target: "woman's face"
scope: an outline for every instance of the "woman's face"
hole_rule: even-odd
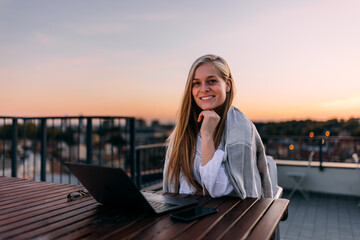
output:
[[[195,72],[194,77],[192,84],[192,95],[197,105],[203,110],[213,110],[221,105],[225,102],[226,98],[226,93],[230,91],[231,87],[231,80],[229,79],[223,80],[219,75],[216,69],[213,64],[209,63],[204,63],[197,68]]]

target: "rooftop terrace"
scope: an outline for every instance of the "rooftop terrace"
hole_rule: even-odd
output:
[[[159,140],[158,132],[145,131],[147,135],[137,132],[135,119],[118,117],[87,117],[69,118],[63,118],[33,119],[24,118],[18,119],[6,118],[0,119],[0,175],[32,179],[38,181],[46,181],[73,184],[77,183],[63,165],[63,161],[78,162],[124,168],[130,175],[140,189],[161,181],[161,172],[165,151],[164,144],[139,145],[149,142],[164,142]],[[360,201],[360,165],[350,157],[352,153],[360,151],[360,138],[321,138],[315,139],[286,137],[266,138],[267,153],[273,156],[278,165],[278,184],[285,189],[283,198],[287,197],[293,186],[289,180],[287,173],[293,171],[307,172],[307,176],[302,185],[303,189],[311,192],[309,201],[305,200],[297,191],[290,200],[289,213],[288,219],[280,224],[281,239],[360,239],[360,207],[356,207]],[[307,159],[311,151],[315,151],[314,160],[309,168]]]
[[[280,223],[280,227],[281,239],[298,240],[302,239],[331,240],[343,240],[360,239],[360,208],[357,206],[360,200],[360,198],[352,196],[325,194],[313,192],[310,193],[310,198],[307,202],[297,191],[291,199],[288,212],[289,212],[288,219]],[[285,198],[289,193],[289,191],[284,191],[283,197]]]

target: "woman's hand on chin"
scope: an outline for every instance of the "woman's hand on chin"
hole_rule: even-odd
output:
[[[200,113],[198,118],[198,122],[202,122],[201,129],[200,128],[201,137],[204,138],[210,138],[212,139],[215,133],[216,128],[219,123],[221,118],[220,117],[214,110],[205,110]]]

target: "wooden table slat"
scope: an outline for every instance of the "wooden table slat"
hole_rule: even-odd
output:
[[[236,205],[234,209],[230,212],[225,215],[213,228],[205,235],[205,239],[216,239],[220,238],[240,220],[258,199],[250,198],[249,198],[240,202],[240,204]],[[240,212],[241,214],[238,213]]]
[[[19,178],[15,178],[4,176],[0,176],[0,182],[2,183],[17,182],[22,182],[31,181],[31,180]]]
[[[76,204],[74,200],[71,205],[65,203],[63,204],[54,205],[50,207],[45,208],[40,211],[33,211],[29,213],[20,215],[14,217],[1,220],[0,232],[1,232],[15,228],[18,228],[22,226],[36,222],[36,221],[40,221],[46,218],[49,218],[55,215],[72,211],[74,210],[83,208],[83,207],[96,204],[95,200],[85,199],[77,200]],[[63,209],[66,208],[66,211]]]
[[[216,206],[213,207],[217,208],[218,212],[194,221],[196,221],[188,230],[179,234],[176,239],[200,239],[204,237],[208,232],[212,230],[214,225],[215,225],[220,221],[221,221],[224,216],[235,207],[238,206],[241,201],[237,198],[227,198],[226,201],[222,202],[219,206],[215,207]]]
[[[134,215],[125,215],[122,213],[110,208],[104,208],[102,212],[100,212],[95,216],[91,216],[80,221],[74,222],[70,224],[62,226],[62,228],[56,229],[42,235],[43,239],[53,239],[57,238],[70,239],[79,239],[88,238],[96,233],[96,230],[105,230],[109,228],[108,224],[112,226],[112,225],[116,224],[117,226],[126,225],[132,222],[138,221],[141,217]],[[67,234],[72,232],[72,235]],[[96,239],[103,238],[100,237]],[[104,225],[100,224],[103,223]]]
[[[122,239],[126,236],[129,237],[128,234],[131,233],[134,235],[138,232],[144,229],[165,217],[167,215],[155,215],[144,217],[143,213],[136,216],[136,219],[127,218],[126,221],[111,221],[111,223],[105,222],[95,225],[90,225],[85,228],[84,226],[80,227],[74,232],[60,237],[60,239],[73,239],[82,238],[86,237],[86,239]],[[201,196],[195,195],[180,195],[183,197],[187,197],[192,199],[196,199]],[[136,221],[136,226],[132,223],[125,225],[131,221]],[[201,201],[208,201],[211,199],[205,199],[205,198]],[[53,237],[52,233],[50,236],[48,237]]]
[[[8,185],[21,185],[25,184],[42,185],[60,185],[60,184],[49,182],[33,181],[35,180],[30,179],[14,178],[10,177],[0,176],[0,190],[2,187],[6,187]],[[62,184],[62,185],[66,185],[65,184]],[[69,185],[70,184],[66,184],[67,185]]]
[[[98,220],[95,224],[85,225],[79,222],[73,225],[75,229],[68,231],[65,235],[63,229],[59,229],[58,231],[50,233],[44,236],[50,239],[56,236],[58,239],[62,239],[66,240],[71,239],[84,239],[82,238],[91,239],[106,239],[110,237],[106,235],[109,231],[113,233],[115,227],[115,229],[120,232],[125,228],[128,228],[129,226],[133,226],[135,222],[142,221],[144,220],[148,222],[147,224],[151,224],[155,219],[150,217],[144,218],[144,215],[134,215],[126,218],[125,219],[121,218],[119,220],[119,216],[114,216],[113,219],[109,218],[105,221],[99,222]],[[121,239],[120,237],[115,239]],[[141,228],[141,226],[138,227]],[[137,228],[134,229],[137,230]]]
[[[145,225],[140,229],[133,228],[125,229],[120,233],[114,235],[109,238],[110,239],[119,239],[126,236],[131,236],[132,239],[142,239],[142,238],[146,239],[157,234],[158,232],[163,230],[167,227],[171,226],[173,223],[169,216],[167,215],[162,215],[158,216],[153,216],[155,217],[153,222],[148,223]],[[208,196],[204,197],[202,197],[200,201],[199,199],[198,205],[203,205],[209,202],[212,199]],[[188,198],[195,199],[201,197],[198,195],[194,195]],[[137,222],[136,227],[140,226]],[[189,208],[185,208],[183,210],[187,209]],[[147,222],[145,218],[144,220]],[[140,223],[141,224],[142,220]]]
[[[57,197],[62,198],[66,200],[66,196],[71,192],[80,188],[75,188],[72,186],[68,186],[70,187],[65,187],[61,189],[52,191],[42,194],[34,196],[23,196],[18,198],[18,200],[10,201],[3,202],[0,206],[0,214],[3,214],[10,211],[15,210],[14,207],[25,208],[23,207],[28,207],[28,205],[37,205],[42,203],[54,201],[53,197]]]
[[[5,193],[16,190],[21,189],[27,187],[32,187],[30,186],[37,187],[39,186],[35,183],[37,182],[29,182],[31,181],[22,182],[20,185],[18,181],[6,182],[1,181],[0,193]]]
[[[18,179],[7,181],[7,179],[0,178],[0,191],[4,190],[2,189],[6,189],[9,187],[19,187],[27,185],[28,186],[32,185],[37,186],[61,186],[60,184],[47,182],[39,182],[27,179]]]
[[[64,201],[64,194],[62,194],[57,197],[55,196],[52,201],[46,202],[47,203],[40,202],[36,203],[36,202],[32,203],[32,205],[28,205],[25,207],[21,207],[23,208],[16,207],[16,211],[13,207],[13,209],[6,209],[9,211],[5,213],[0,215],[0,222],[5,219],[9,219],[18,217],[25,216],[28,214],[35,214],[39,213],[40,215],[43,211],[47,211],[47,209],[58,208],[67,206],[66,204],[67,200]],[[72,202],[76,203],[79,201],[74,201]],[[91,197],[87,197],[90,199],[91,199]],[[87,199],[87,198],[84,198],[84,200]]]
[[[2,193],[0,191],[0,196],[2,197],[0,203],[2,204],[6,204],[6,201],[13,201],[24,199],[29,199],[33,197],[34,196],[45,196],[50,192],[56,192],[57,189],[63,189],[63,187],[61,186],[37,186],[33,185],[35,186],[24,186],[23,188],[17,189],[15,190],[17,191],[9,191]],[[25,196],[20,199],[17,197],[21,194],[23,196]]]
[[[70,187],[73,186],[78,186],[76,185],[62,185],[54,184],[56,185],[50,184],[52,185],[46,184],[41,184],[43,183],[37,184],[33,184],[35,183],[29,184],[27,183],[23,184],[17,183],[17,185],[14,185],[14,186],[4,190],[0,190],[0,194],[4,196],[10,196],[17,195],[21,193],[25,192],[32,189],[53,189],[64,188],[64,186]],[[83,186],[79,186],[77,187],[81,187]]]
[[[166,218],[163,222],[167,222],[166,223],[170,222],[166,228],[162,227],[161,226],[162,223],[158,223],[158,226],[152,226],[152,230],[155,227],[158,231],[156,232],[151,230],[152,234],[149,234],[149,232],[139,234],[133,239],[152,239],[147,237],[151,235],[153,236],[160,240],[162,239],[166,240],[169,239],[173,239],[178,236],[180,232],[188,231],[192,227],[197,224],[201,224],[200,221],[205,219],[197,219],[193,221],[189,222],[181,222],[170,218]],[[202,206],[213,208],[217,208],[225,201],[227,201],[223,198],[218,198],[208,202]],[[203,227],[204,225],[204,230],[210,226],[202,224]],[[214,215],[210,216],[207,217],[214,217]],[[216,215],[220,213],[215,213]]]
[[[262,198],[257,201],[251,207],[243,217],[241,223],[240,221],[233,225],[233,227],[224,235],[224,239],[229,239],[227,240],[236,239],[246,239],[259,220],[260,220],[263,215],[271,205],[274,200],[275,199],[267,198]],[[241,212],[238,213],[241,214]]]
[[[263,217],[262,221],[259,222],[253,230],[251,234],[249,235],[248,239],[252,239],[256,240],[261,239],[269,239],[273,236],[270,233],[275,231],[275,229],[278,224],[282,218],[284,216],[280,216],[276,213],[280,211],[285,213],[287,208],[289,204],[289,200],[283,199],[279,199],[279,200],[273,203],[271,208],[267,211]],[[276,223],[275,225],[273,224]]]
[[[44,234],[48,232],[65,226],[70,225],[78,221],[86,219],[90,219],[93,221],[92,217],[101,212],[100,206],[95,204],[88,206],[69,212],[67,212],[47,218],[37,222],[30,224],[21,227],[23,233],[19,234],[18,228],[8,231],[2,233],[2,236],[7,237],[15,237],[21,239],[27,239],[35,237],[38,235]]]

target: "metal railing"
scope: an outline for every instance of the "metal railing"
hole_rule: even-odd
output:
[[[355,153],[359,155],[360,147],[360,137],[312,137],[314,138],[297,136],[266,136],[262,138],[267,154],[272,156],[278,160],[287,160],[308,161],[310,153],[314,151],[313,161],[320,161],[319,170],[324,169],[323,162],[355,163],[352,154]],[[137,164],[142,172],[148,171],[153,171],[156,177],[160,178],[162,173],[158,173],[162,170],[165,154],[166,146],[165,142],[160,144],[153,144],[136,147],[136,156]],[[137,175],[137,185],[143,185],[141,175]]]
[[[331,162],[354,163],[354,160],[351,154],[360,152],[360,137],[348,137],[343,136],[329,137],[324,136],[322,137],[312,137],[274,136],[266,136],[262,138],[267,154],[272,156],[276,159],[281,160],[289,160],[308,161],[309,155],[313,150],[315,154],[313,160],[321,162],[319,168],[323,170],[323,162]]]
[[[166,148],[167,144],[165,143],[160,143],[156,144],[152,144],[137,146],[136,149],[136,164],[137,169],[136,178],[136,185],[140,188],[158,182],[162,179],[163,175],[163,169],[165,156],[166,152]]]
[[[0,175],[6,176],[19,177],[36,180],[47,181],[72,184],[76,181],[64,166],[63,162],[79,162],[83,163],[114,167],[120,167],[126,170],[135,183],[135,118],[129,117],[107,117],[95,116],[81,117],[0,117]]]
[[[135,118],[127,117],[103,117],[97,116],[81,117],[50,117],[36,118],[14,117],[0,117],[0,175],[25,178],[42,181],[47,181],[72,184],[77,182],[64,166],[63,162],[78,162],[106,166],[123,168],[131,177],[134,183],[140,188],[161,179],[166,150],[166,143],[135,146]],[[268,155],[272,155],[276,159],[307,161],[310,152],[315,151],[314,161],[319,161],[321,170],[323,161],[334,162],[353,162],[352,153],[358,153],[360,149],[360,137],[314,137],[266,136],[262,138]]]

